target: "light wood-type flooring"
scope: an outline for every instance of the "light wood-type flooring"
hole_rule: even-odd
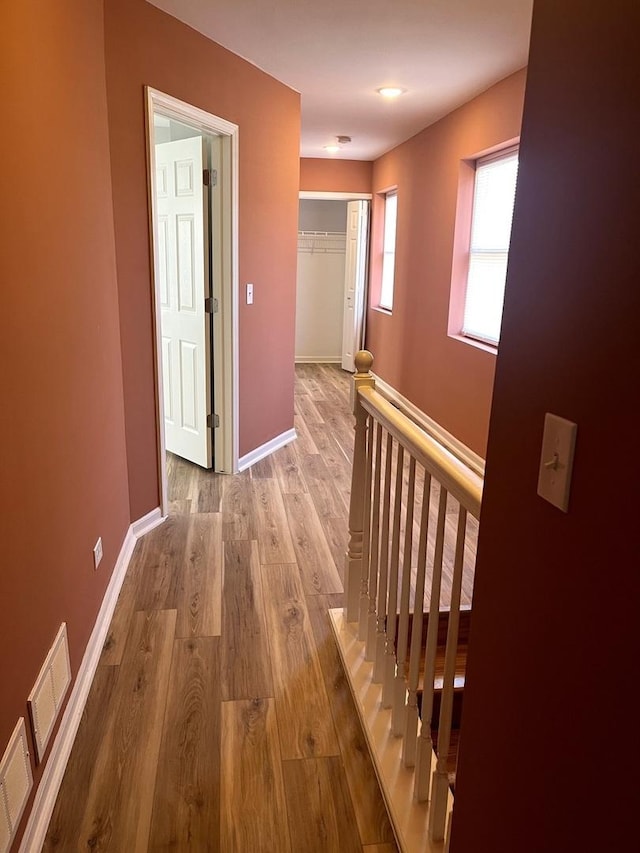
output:
[[[349,375],[330,365],[306,365],[296,368],[295,422],[298,440],[237,476],[214,475],[173,456],[169,461],[171,512],[166,522],[139,540],[128,570],[51,821],[43,850],[70,851],[221,851],[225,853],[392,853],[396,846],[349,689],[329,627],[327,609],[342,605],[342,573],[347,540],[347,513],[354,423],[348,407]]]

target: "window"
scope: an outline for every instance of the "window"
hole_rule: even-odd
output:
[[[499,340],[518,167],[518,150],[512,148],[476,161],[476,165],[467,281],[462,335],[497,346]]]
[[[384,221],[381,287],[379,302],[379,306],[390,311],[392,309],[394,282],[395,256],[397,211],[397,191],[385,193],[384,200]]]

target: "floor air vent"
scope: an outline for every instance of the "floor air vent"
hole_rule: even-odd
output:
[[[0,853],[5,853],[9,850],[13,840],[32,787],[32,776],[24,717],[20,719],[12,735],[7,748],[0,762]]]
[[[67,638],[66,623],[63,623],[49,652],[28,700],[29,707],[38,762],[42,760],[59,711],[70,683],[71,676]]]

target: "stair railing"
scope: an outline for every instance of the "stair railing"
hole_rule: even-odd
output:
[[[358,637],[365,645],[365,659],[373,662],[372,682],[382,683],[382,707],[391,708],[391,734],[403,738],[402,759],[405,767],[414,767],[414,801],[429,802],[428,833],[431,841],[443,841],[450,825],[450,786],[448,760],[451,743],[459,627],[463,585],[470,605],[474,553],[468,537],[469,525],[479,518],[483,480],[376,391],[371,368],[374,356],[362,350],[356,356],[351,400],[356,422],[349,525],[350,534],[345,573],[345,620],[358,623]],[[448,613],[443,672],[435,672],[441,611]],[[442,686],[437,726],[433,718],[436,681]],[[421,708],[418,712],[421,685]]]

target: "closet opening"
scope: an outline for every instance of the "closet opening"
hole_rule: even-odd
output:
[[[300,199],[299,214],[297,281],[295,363],[335,363],[350,371],[354,370],[353,356],[363,346],[367,286],[369,227],[369,199],[334,197],[326,193],[321,197],[311,197],[310,192]]]

